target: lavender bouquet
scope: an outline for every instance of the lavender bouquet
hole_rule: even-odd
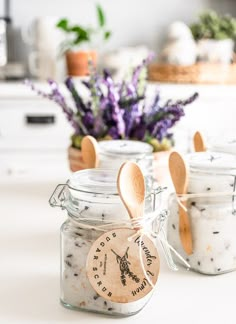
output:
[[[191,97],[186,100],[173,102],[172,100],[168,100],[165,104],[161,105],[159,91],[156,92],[151,101],[147,99],[147,95],[146,68],[152,57],[150,56],[134,69],[129,78],[120,82],[115,82],[109,72],[105,70],[100,74],[92,67],[88,81],[80,81],[89,92],[89,97],[86,101],[79,93],[71,77],[66,78],[65,84],[73,99],[74,107],[71,107],[66,101],[56,82],[52,80],[48,81],[51,91],[46,93],[36,89],[33,83],[27,81],[31,88],[40,95],[53,101],[61,107],[68,121],[71,125],[74,131],[72,138],[72,147],[79,148],[84,135],[91,135],[98,140],[103,139],[132,139],[147,142],[153,145],[155,151],[168,150],[173,144],[173,134],[171,131],[172,127],[185,115],[184,110],[184,106],[190,104],[197,98],[198,94],[194,93]]]

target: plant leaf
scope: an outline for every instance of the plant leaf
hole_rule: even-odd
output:
[[[80,43],[89,41],[91,39],[86,35],[80,36],[82,35],[76,35],[78,36],[74,39],[73,44],[76,45],[80,44]]]
[[[76,25],[77,26],[73,26],[70,30],[70,31],[74,32],[82,37],[86,37],[88,33],[87,30],[81,27]]]
[[[74,44],[77,45],[82,42],[87,41],[91,40],[90,39],[90,36],[88,30],[85,30],[87,29],[81,27],[81,26],[76,25],[71,28],[70,27],[70,31],[75,33],[75,35]]]
[[[96,6],[97,11],[97,15],[98,21],[100,27],[104,27],[106,22],[105,20],[105,16],[102,8],[98,3]]]
[[[104,38],[105,40],[109,39],[111,35],[111,31],[106,31],[104,34]]]
[[[68,20],[66,19],[62,19],[56,24],[56,28],[57,27],[67,32],[69,31],[68,24]]]
[[[193,35],[196,40],[198,40],[204,38],[216,39],[221,40],[219,39],[235,38],[236,34],[236,19],[229,15],[222,16],[213,11],[210,10],[203,13],[199,16],[199,20],[198,23],[192,24],[190,27]]]

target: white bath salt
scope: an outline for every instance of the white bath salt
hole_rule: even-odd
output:
[[[236,238],[235,234],[236,224],[236,197],[232,194],[236,189],[236,174],[235,170],[236,162],[235,157],[228,154],[209,152],[191,154],[188,158],[189,166],[189,176],[188,193],[195,196],[187,198],[187,210],[190,221],[193,241],[193,254],[187,255],[184,250],[181,243],[179,233],[179,206],[174,193],[169,200],[170,215],[168,221],[168,241],[189,263],[192,269],[199,272],[207,274],[218,274],[228,272],[236,269]]]
[[[194,201],[191,200],[188,205],[188,214],[190,219],[193,243],[193,254],[189,255],[186,254],[183,248],[180,240],[179,231],[178,204],[174,195],[170,199],[170,215],[168,221],[168,241],[185,259],[190,265],[192,270],[207,274],[218,274],[234,270],[236,269],[236,240],[235,236],[236,222],[236,214],[234,211],[234,207],[231,203],[219,204],[215,202],[211,203],[202,202],[199,198]]]
[[[118,303],[112,302],[98,295],[91,285],[87,276],[86,269],[87,256],[91,247],[94,242],[101,234],[101,232],[77,228],[69,222],[64,224],[62,241],[63,247],[61,258],[62,265],[61,266],[62,270],[61,283],[61,302],[66,306],[72,308],[86,309],[87,310],[107,313],[117,315],[131,315],[141,310],[147,302],[151,296],[152,292],[141,299],[134,302],[124,303]]]

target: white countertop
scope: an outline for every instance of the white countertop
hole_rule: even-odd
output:
[[[208,98],[213,98],[225,96],[230,97],[236,97],[236,85],[227,85],[221,84],[217,85],[185,84],[170,84],[165,83],[149,82],[150,88],[158,88],[161,92],[161,96],[172,98],[177,98],[181,99],[183,96],[187,96],[192,94],[195,92],[200,92],[201,97]],[[20,100],[41,100],[43,99],[30,89],[31,88],[22,82],[0,82],[0,99],[3,100],[9,99],[14,100],[22,99]],[[50,92],[50,88],[47,82],[39,82],[33,80],[34,85],[41,90],[48,92]],[[64,84],[59,84],[59,87],[64,95],[67,97],[71,96],[69,92],[66,88]],[[86,93],[84,87],[80,87],[81,94]],[[76,84],[80,86],[80,80],[75,79]]]
[[[0,323],[6,324],[51,323],[63,324],[74,323],[112,323],[116,322],[142,324],[147,323],[170,324],[174,323],[187,324],[236,324],[235,304],[236,284],[236,272],[217,276],[206,276],[182,269],[177,272],[169,271],[162,257],[161,269],[156,290],[151,300],[141,312],[128,318],[116,319],[112,317],[85,312],[72,311],[62,307],[59,302],[59,228],[65,218],[65,212],[55,208],[50,208],[48,200],[57,183],[63,182],[65,178],[59,178],[50,180],[38,182],[13,182],[6,184],[0,183],[0,213],[1,217],[0,252],[1,257],[0,278]]]

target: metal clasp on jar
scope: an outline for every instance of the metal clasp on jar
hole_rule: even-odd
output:
[[[49,203],[51,207],[60,207],[63,209],[65,209],[66,208],[65,203],[67,199],[67,192],[68,184],[59,184],[55,189],[49,200]]]

